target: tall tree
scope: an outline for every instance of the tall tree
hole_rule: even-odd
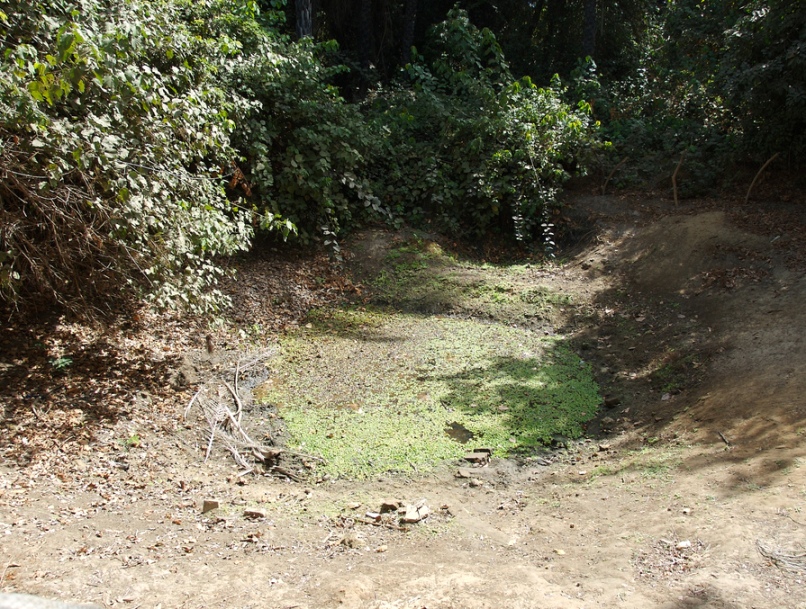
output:
[[[359,56],[363,69],[369,68],[372,62],[374,46],[373,7],[373,0],[360,0],[359,4],[358,27],[358,40]]]
[[[403,30],[401,41],[401,64],[404,65],[409,61],[411,50],[414,40],[418,0],[405,0],[405,8]]]
[[[597,0],[585,0],[584,9],[583,34],[582,45],[583,56],[588,57],[594,57],[596,50],[596,36]]]
[[[298,38],[300,39],[313,36],[313,0],[296,0],[295,4],[296,14],[296,30]]]

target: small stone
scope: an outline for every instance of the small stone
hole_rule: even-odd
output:
[[[692,544],[689,540],[685,540],[680,542],[675,546],[677,550],[681,550],[691,548]]]
[[[607,416],[609,417],[606,417],[602,418],[601,423],[602,428],[604,428],[611,427],[615,422],[614,418]]]
[[[362,504],[359,502],[351,502],[347,504],[348,509],[353,510],[360,508]]]
[[[598,445],[598,450],[603,452],[611,449],[611,444],[607,443],[602,443]]]
[[[472,478],[472,473],[470,470],[463,468],[459,468],[457,472],[455,473],[455,477],[459,478],[466,479]]]
[[[578,473],[578,475],[583,476],[587,474],[586,470],[579,470]]]
[[[426,504],[425,499],[421,499],[416,503],[411,505],[407,505],[405,509],[405,513],[402,519],[403,522],[408,523],[416,523],[426,518],[430,513],[430,509]]]
[[[381,514],[386,513],[392,512],[396,512],[402,504],[402,502],[396,500],[386,499],[381,502],[379,511]]]
[[[387,545],[382,545],[378,547],[377,547],[375,551],[378,553],[383,553],[387,551],[388,547]]]
[[[610,409],[614,408],[621,403],[621,398],[616,396],[612,396],[610,397],[605,397],[603,401],[605,408]]]
[[[555,549],[552,551],[556,554],[561,556],[566,554],[566,552],[564,550],[560,549]]]
[[[489,461],[490,455],[486,452],[475,451],[477,452],[468,453],[464,455],[464,460],[468,461],[472,463],[485,464]]]
[[[479,479],[475,478],[470,480],[469,485],[474,488],[477,488],[483,486],[483,481]]]
[[[682,512],[684,515],[688,515],[691,513],[691,509],[689,508],[683,508]]]
[[[215,500],[204,500],[202,507],[202,514],[206,513],[219,508],[219,501]]]
[[[244,518],[255,519],[262,519],[266,517],[266,512],[259,510],[244,510]]]
[[[499,405],[497,409],[500,412],[507,412],[509,409],[509,407],[505,405]]]
[[[381,515],[380,513],[372,512],[366,512],[365,516],[369,519],[375,521],[380,521],[381,519]]]
[[[670,393],[664,393],[661,397],[661,401],[669,401],[671,397]]]
[[[339,542],[339,545],[354,549],[361,547],[361,542],[357,537],[352,534],[347,533]]]

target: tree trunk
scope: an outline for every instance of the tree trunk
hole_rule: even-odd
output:
[[[372,0],[360,0],[358,26],[359,42],[358,46],[360,55],[361,64],[364,69],[368,69],[372,61],[374,49],[373,22],[373,11]]]
[[[402,39],[401,40],[401,64],[405,65],[410,62],[411,49],[414,38],[418,0],[406,0],[405,5],[405,10]]]
[[[296,30],[298,38],[300,39],[313,36],[313,0],[296,0],[295,4],[296,14]]]
[[[597,4],[596,0],[585,0],[584,9],[583,35],[582,44],[582,53],[584,57],[594,57],[595,53],[596,33],[596,14]]]

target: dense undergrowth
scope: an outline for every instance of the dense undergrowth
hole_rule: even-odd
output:
[[[583,2],[569,3],[566,16],[556,1],[513,7],[513,27],[470,7],[490,28],[476,26],[463,8],[430,7],[430,21],[398,63],[380,71],[350,55],[364,43],[353,39],[347,53],[326,34],[293,37],[284,1],[165,0],[112,3],[102,0],[6,0],[0,8],[0,296],[19,311],[59,304],[83,316],[114,312],[121,301],[144,300],[156,305],[210,312],[227,302],[216,286],[225,258],[252,246],[254,235],[274,231],[305,242],[320,240],[338,257],[340,237],[367,222],[405,223],[473,240],[488,236],[551,248],[561,214],[556,197],[566,178],[594,166],[604,175],[619,166],[613,184],[670,188],[670,176],[678,167],[680,196],[701,194],[720,185],[736,162],[780,157],[790,168],[801,167],[806,139],[806,13],[795,3],[770,0],[707,3],[689,0],[642,8],[634,2],[598,8],[601,19],[627,20],[601,39],[601,71],[589,57],[542,87],[512,71],[496,32],[513,53],[532,49],[550,65],[566,66],[579,41],[561,39],[544,28],[576,33]],[[544,77],[545,68],[517,55],[516,63]]]
[[[5,2],[0,17],[3,62],[0,83],[0,220],[0,288],[4,299],[24,308],[56,302],[84,315],[112,310],[118,300],[136,295],[162,307],[184,306],[204,313],[226,301],[214,285],[222,273],[217,258],[248,248],[254,232],[278,230],[305,240],[322,238],[338,256],[338,238],[346,230],[370,220],[423,222],[457,234],[476,235],[492,230],[528,241],[550,232],[556,193],[571,169],[580,169],[596,141],[585,103],[575,108],[564,103],[560,86],[540,90],[528,80],[514,81],[492,32],[475,28],[459,9],[433,30],[427,54],[415,58],[391,86],[375,88],[363,104],[347,104],[332,82],[344,68],[333,61],[335,42],[292,41],[284,32],[281,12],[259,10],[256,2],[166,0],[117,4],[98,0],[70,1]]]

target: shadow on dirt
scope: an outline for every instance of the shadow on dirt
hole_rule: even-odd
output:
[[[72,326],[58,319],[17,327],[10,324],[0,332],[0,352],[7,356],[0,359],[0,400],[3,404],[0,444],[5,448],[4,457],[23,466],[29,464],[43,447],[57,446],[69,453],[69,447],[90,444],[98,427],[111,425],[128,416],[138,404],[150,401],[150,392],[158,391],[167,384],[178,361],[179,357],[164,357],[159,360],[130,352],[119,340],[108,335],[86,333],[78,326]]]
[[[791,330],[806,325],[802,298],[806,296],[802,274],[792,272],[784,263],[798,256],[776,249],[774,234],[752,234],[735,224],[736,208],[728,213],[711,202],[691,201],[677,209],[650,201],[624,205],[614,197],[589,197],[573,203],[584,244],[569,244],[564,264],[560,269],[527,264],[499,268],[458,263],[459,269],[444,263],[458,260],[448,244],[415,235],[400,237],[377,233],[357,242],[355,265],[371,267],[381,281],[364,278],[372,288],[365,300],[419,313],[485,319],[545,335],[557,335],[592,367],[604,397],[602,408],[586,430],[589,435],[604,438],[635,431],[636,447],[695,443],[715,448],[709,455],[691,454],[680,467],[696,470],[718,461],[736,464],[767,449],[779,451],[769,458],[777,465],[741,474],[730,490],[736,492],[764,486],[797,461],[800,435],[806,427],[806,409],[799,398],[805,392],[806,365],[799,333]],[[500,360],[487,371],[468,371],[449,380],[453,387],[450,401],[464,408],[486,401],[485,408],[505,406],[513,422],[527,422],[521,433],[532,441],[538,437],[530,406],[546,406],[545,392],[509,405],[518,392],[517,370],[527,377],[533,367]],[[514,376],[492,396],[478,396],[474,387],[480,374],[503,375],[508,369]],[[504,279],[516,267],[514,278]]]

